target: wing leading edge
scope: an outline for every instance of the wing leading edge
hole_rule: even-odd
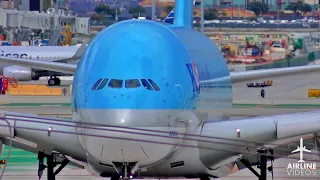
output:
[[[256,80],[264,78],[269,78],[273,77],[286,76],[303,74],[307,74],[316,72],[320,71],[320,65],[310,65],[306,66],[293,67],[283,68],[276,68],[272,69],[256,70],[237,72],[230,72],[230,76],[214,79],[202,81],[199,82],[202,83],[229,83],[229,82],[231,78],[232,83],[236,83],[248,81],[252,80]]]
[[[0,56],[0,62],[2,62],[8,64],[17,65],[19,66],[30,67],[34,69],[38,69],[52,71],[57,72],[70,74],[74,74],[76,70],[77,66],[77,62],[78,62],[85,51],[85,50],[88,45],[88,41],[85,41],[78,50],[73,57],[65,59],[57,60],[52,62],[48,62],[39,60],[31,60],[19,58],[13,58]]]
[[[315,72],[320,71],[320,65],[311,65],[307,66],[301,66],[297,67],[281,68],[268,69],[260,70],[255,70],[239,72],[231,72],[230,75],[232,83],[235,83],[245,81],[258,79],[265,78],[273,77],[282,76],[301,74],[311,73]]]
[[[43,61],[31,60],[19,58],[14,58],[4,57],[0,56],[0,61],[8,64],[12,64],[20,66],[29,67],[36,69],[39,69],[51,71],[64,73],[71,74],[75,74],[75,73],[77,66],[76,64],[71,64],[55,62],[47,62]]]
[[[36,115],[32,115],[2,111],[0,111],[0,139],[2,143],[6,145],[10,145],[10,140],[12,139],[11,145],[14,147],[35,153],[42,152],[49,155],[53,153],[61,154],[67,157],[72,162],[69,164],[79,167],[84,168],[86,163],[86,154],[81,145],[78,139],[77,135],[75,131],[75,126],[72,120],[64,119],[66,120],[60,119],[40,116]]]

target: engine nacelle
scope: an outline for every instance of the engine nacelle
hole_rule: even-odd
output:
[[[38,80],[39,78],[39,77],[34,70],[33,72],[32,69],[28,67],[16,66],[8,66],[3,69],[3,75],[6,77],[14,77],[16,80],[23,81]]]

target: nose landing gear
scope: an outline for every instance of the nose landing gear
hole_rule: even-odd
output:
[[[133,162],[135,163],[129,162],[131,163],[125,162],[114,162],[113,165],[115,169],[119,174],[121,176],[117,177],[111,177],[111,180],[117,180],[121,179],[126,180],[132,179],[136,176],[134,174],[138,171],[139,167],[139,163]]]

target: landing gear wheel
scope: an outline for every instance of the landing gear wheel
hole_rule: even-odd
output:
[[[56,82],[55,86],[56,85],[60,85],[61,83],[61,82],[60,78],[55,78]]]
[[[111,177],[110,180],[120,180],[120,178],[118,177]]]
[[[54,86],[56,83],[56,79],[52,78],[51,77],[48,81],[48,85],[50,86]]]
[[[48,84],[49,86],[60,85],[61,83],[61,82],[60,78],[53,78],[52,77],[48,80]]]

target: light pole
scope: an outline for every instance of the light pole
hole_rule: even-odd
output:
[[[152,0],[152,20],[155,21],[155,4],[156,2],[155,1],[157,0]]]
[[[201,0],[201,32],[204,33],[204,2],[205,1]]]

